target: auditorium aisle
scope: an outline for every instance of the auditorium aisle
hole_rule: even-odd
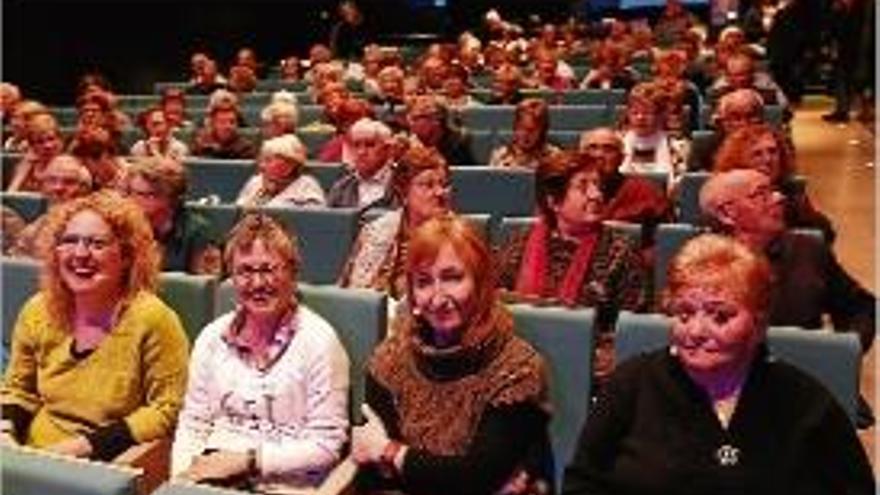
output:
[[[875,239],[877,223],[876,196],[875,136],[862,124],[854,121],[847,125],[832,125],[821,121],[821,115],[830,110],[832,101],[824,98],[808,98],[796,114],[793,127],[799,172],[807,176],[810,196],[820,209],[832,218],[838,233],[835,250],[844,267],[862,284],[877,293],[876,261],[877,247]],[[864,396],[873,404],[875,415],[880,414],[880,408],[876,402],[877,366],[876,343],[863,363],[861,384]],[[871,458],[876,473],[880,473],[877,463],[876,441],[877,427],[860,432],[860,436]]]

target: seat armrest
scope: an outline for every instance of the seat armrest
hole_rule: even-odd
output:
[[[170,468],[170,459],[171,439],[166,437],[134,445],[118,456],[112,462],[142,469],[143,473],[138,484],[138,494],[143,495],[149,494],[169,478]]]

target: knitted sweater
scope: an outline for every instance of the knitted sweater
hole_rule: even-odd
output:
[[[0,396],[5,412],[15,406],[30,413],[30,421],[20,435],[27,444],[42,447],[78,435],[88,435],[123,421],[134,442],[143,442],[171,434],[185,389],[189,344],[177,315],[154,294],[143,292],[136,296],[121,313],[117,323],[96,349],[86,356],[77,358],[72,355],[74,340],[70,332],[53,324],[48,315],[46,295],[40,292],[27,302],[19,315],[13,335],[11,357]]]

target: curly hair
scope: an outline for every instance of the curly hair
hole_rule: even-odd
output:
[[[750,160],[748,150],[763,137],[771,135],[776,142],[779,152],[779,164],[775,174],[771,178],[776,184],[789,178],[795,171],[793,150],[786,138],[780,131],[765,123],[748,125],[733,132],[724,139],[717,152],[713,166],[713,172],[722,172],[739,169],[754,169],[755,165]]]
[[[224,251],[224,265],[228,270],[232,270],[235,255],[241,251],[248,251],[259,240],[268,248],[278,253],[288,265],[295,290],[298,272],[301,265],[301,258],[298,247],[297,235],[268,214],[256,212],[247,214],[234,226],[227,239]]]
[[[394,190],[401,200],[405,197],[413,179],[422,172],[428,170],[442,170],[447,176],[451,176],[448,164],[440,152],[434,148],[425,146],[417,142],[411,142],[408,147],[399,158],[397,163],[393,169],[392,183]]]
[[[139,207],[133,202],[110,190],[103,190],[61,204],[51,209],[47,215],[46,226],[40,233],[37,243],[38,249],[45,263],[40,278],[40,288],[47,298],[50,318],[62,328],[69,328],[69,318],[73,311],[73,295],[60,276],[60,264],[56,250],[58,240],[73,217],[84,210],[96,213],[109,225],[121,247],[125,268],[122,282],[123,290],[121,299],[124,305],[142,291],[154,291],[157,285],[160,263],[160,255],[153,237],[151,226]]]

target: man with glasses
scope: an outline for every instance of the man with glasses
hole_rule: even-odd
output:
[[[835,332],[856,332],[860,338],[863,352],[867,352],[874,340],[876,298],[846,272],[821,237],[786,230],[782,194],[773,189],[769,178],[757,171],[743,169],[716,174],[707,181],[700,193],[700,206],[712,229],[728,235],[767,255],[773,267],[775,282],[775,293],[770,312],[770,324],[814,329],[823,327],[823,315],[829,315]],[[858,420],[859,426],[869,426],[874,421],[869,407],[861,401]]]
[[[368,118],[361,118],[348,130],[348,145],[351,150],[352,162],[347,164],[347,172],[334,183],[328,194],[328,204],[333,207],[356,207],[364,210],[375,207],[392,208],[397,206],[397,201],[391,189],[392,169],[392,134],[390,128],[381,122]]]
[[[168,158],[152,157],[140,159],[131,164],[119,184],[120,192],[134,201],[142,210],[152,226],[154,236],[162,248],[163,258],[162,269],[168,271],[183,271],[200,274],[218,274],[221,270],[221,256],[215,236],[208,221],[202,216],[183,208],[183,201],[187,186],[186,175],[180,163]]]

